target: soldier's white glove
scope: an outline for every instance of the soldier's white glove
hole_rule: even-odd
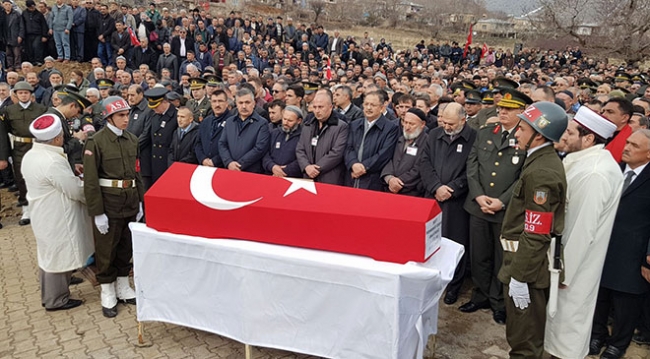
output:
[[[529,291],[527,284],[520,282],[513,278],[512,277],[509,286],[509,295],[512,299],[516,307],[520,309],[526,309],[531,302],[530,298]]]
[[[108,233],[109,227],[108,218],[105,213],[94,217],[94,221],[96,226],[98,230],[101,234],[105,234]]]
[[[143,209],[143,205],[141,201],[139,204],[139,211],[136,217],[136,222],[141,222],[139,221],[143,218],[144,214]]]

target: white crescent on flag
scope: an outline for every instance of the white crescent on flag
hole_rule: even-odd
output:
[[[251,201],[239,202],[226,200],[218,196],[214,190],[212,184],[212,179],[218,168],[213,167],[203,166],[198,166],[193,173],[190,182],[190,190],[193,197],[196,201],[209,208],[217,210],[235,210],[252,204],[262,199],[261,197]]]

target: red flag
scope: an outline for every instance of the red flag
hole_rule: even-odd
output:
[[[485,57],[489,49],[488,48],[487,44],[485,43],[484,43],[482,48],[481,57],[481,58]]]
[[[469,32],[464,49],[463,56],[464,59],[467,55],[468,50],[470,45],[472,42],[472,32],[473,24],[470,24]]]
[[[327,59],[327,64],[326,69],[325,76],[329,82],[332,78],[331,67],[331,62],[329,56]]]
[[[130,37],[131,45],[134,46],[141,46],[141,45],[138,39],[133,30],[132,30],[129,26],[128,31]]]

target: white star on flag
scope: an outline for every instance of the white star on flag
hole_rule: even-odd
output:
[[[303,189],[317,195],[315,184],[315,182],[302,179],[290,178],[284,177],[285,181],[286,180],[292,183],[285,193],[283,197],[285,197],[299,190],[299,189]]]

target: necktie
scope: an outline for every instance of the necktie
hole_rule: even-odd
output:
[[[183,129],[179,129],[179,141],[182,140],[183,136],[184,136],[185,132]]]
[[[509,131],[505,130],[507,131],[503,131],[502,136],[502,144],[503,144],[508,140],[509,132]]]
[[[364,132],[360,146],[358,153],[358,160],[361,161],[362,161],[363,157],[363,154],[364,144],[366,137],[367,133],[369,132],[370,126],[367,121],[364,121]]]
[[[631,170],[626,173],[624,181],[623,186],[622,192],[626,192],[625,191],[630,185],[635,175],[635,172]]]

